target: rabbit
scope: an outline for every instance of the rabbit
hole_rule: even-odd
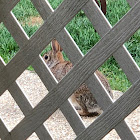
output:
[[[84,116],[96,116],[101,114],[102,112],[102,110],[97,103],[97,102],[93,96],[93,95],[88,88],[84,82],[70,97],[69,99],[74,106],[77,111],[78,111],[79,115]],[[53,39],[52,42],[52,46],[51,44],[52,50],[47,53],[43,55],[43,58],[46,63],[58,81],[59,81],[69,72],[72,67],[72,63],[69,61],[65,61],[62,53],[62,49],[56,39]],[[106,78],[100,71],[96,70],[96,72],[95,72],[107,90],[112,98],[113,98],[113,96],[112,91],[108,82]]]

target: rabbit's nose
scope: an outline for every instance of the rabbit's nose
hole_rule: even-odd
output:
[[[49,59],[48,58],[47,54],[45,57],[45,60]]]

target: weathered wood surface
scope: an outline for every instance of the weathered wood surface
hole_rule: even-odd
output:
[[[83,0],[71,1],[65,0],[59,8],[54,11],[49,4],[48,1],[42,0],[37,1],[33,0],[32,1],[35,6],[44,20],[45,22],[39,30],[35,33],[30,40],[12,13],[8,13],[18,1],[13,0],[9,6],[7,6],[7,1],[0,0],[0,11],[4,12],[4,14],[0,16],[0,20],[2,20],[20,47],[21,49],[12,61],[7,66],[1,65],[0,68],[1,69],[0,73],[1,77],[0,84],[0,95],[8,88],[14,98],[25,115],[25,119],[14,128],[10,135],[8,132],[2,121],[0,121],[1,126],[0,127],[1,132],[5,132],[2,138],[7,140],[16,139],[26,139],[34,130],[38,135],[41,140],[46,138],[53,139],[41,124],[59,107],[77,135],[79,135],[78,140],[85,134],[85,138],[90,139],[95,137],[95,139],[101,138],[114,127],[122,139],[136,139],[123,119],[135,108],[139,105],[139,96],[137,95],[139,91],[139,83],[135,81],[139,80],[140,74],[140,70],[129,53],[125,48],[125,46],[121,46],[140,26],[140,13],[138,9],[140,9],[140,1],[138,0],[128,1],[131,6],[134,6],[134,3],[138,2],[138,3],[113,29],[93,0],[81,1]],[[112,101],[111,99],[96,75],[91,75],[104,61],[112,55],[112,54],[128,77],[131,82],[135,83],[128,92],[124,94],[122,98],[112,105]],[[100,42],[83,58],[83,55],[67,31],[64,27],[82,7],[86,15],[90,20],[102,38]],[[109,109],[104,112],[102,116],[86,130],[81,120],[78,115],[67,100],[68,98],[79,85],[84,82],[84,80],[104,111],[107,107]],[[43,49],[54,37],[58,40],[61,45],[73,64],[76,64],[69,74],[59,83],[55,79],[43,61],[42,58],[38,55]],[[50,92],[32,111],[32,107],[17,83],[13,83],[17,78],[31,63],[47,88],[48,88]],[[105,121],[107,115],[107,122],[111,118],[110,126],[105,130],[99,126],[103,123],[107,124]],[[120,107],[119,103],[123,104],[123,101],[126,102],[121,110],[115,114],[115,109]],[[96,124],[98,124],[97,128],[103,130],[103,132],[99,131],[96,134],[92,133]],[[131,109],[128,110],[128,106],[132,99],[136,99],[136,102],[132,102]],[[128,100],[126,99],[133,93],[134,97]],[[114,110],[110,113],[115,116],[112,117],[108,111]],[[127,111],[124,115],[122,111]],[[99,125],[97,121],[102,121]],[[83,134],[78,134],[84,130]],[[9,9],[2,10],[7,7]],[[14,93],[15,89],[18,93]],[[78,73],[80,69],[81,73]],[[132,74],[133,71],[136,74]],[[116,116],[117,120],[114,120]]]
[[[5,139],[3,138],[9,134],[8,130],[5,125],[3,121],[0,119],[0,138]]]
[[[44,63],[40,55],[38,58],[36,58],[32,64],[33,67],[41,79],[44,84],[47,88],[49,90],[53,88],[57,83],[57,82],[54,78],[52,74],[50,74],[49,70]],[[8,16],[9,22],[6,22],[6,19],[4,23],[7,28],[11,33],[14,38],[21,48],[25,45],[24,44],[28,42],[28,37],[21,27],[18,22],[15,18],[13,14],[11,14]],[[74,109],[67,100],[64,105],[60,108],[67,120],[70,124],[73,129],[77,135],[83,130],[85,129],[84,123],[83,125],[81,118],[77,115],[77,114]],[[25,104],[28,106],[29,102],[28,104]],[[69,106],[69,110],[67,109]],[[18,31],[19,34],[17,34]],[[10,93],[13,94],[13,92]],[[37,2],[36,0],[35,2]],[[21,100],[20,102],[22,102]],[[19,24],[16,24],[17,23]],[[11,26],[12,25],[14,26]],[[16,29],[16,32],[15,31]],[[19,39],[20,38],[22,39]]]
[[[81,59],[83,55],[82,54],[78,48],[76,51],[77,46],[76,45],[72,39],[68,34],[67,32],[63,31],[61,31],[55,38],[58,40],[61,45],[61,46],[65,47],[63,49],[69,57],[71,61],[74,65],[79,59],[80,61],[80,57]],[[125,123],[125,122],[120,123],[121,127],[122,128],[118,127],[118,131],[120,131],[120,133],[119,133],[121,138],[127,139],[128,138],[135,139],[134,135],[132,133]],[[109,105],[111,103],[107,101],[105,97],[104,97],[105,95],[102,96],[102,99],[99,93],[101,92],[101,88],[100,83],[97,87],[97,84],[92,84],[92,89],[93,93],[96,92],[94,89],[98,89],[98,91],[95,97],[98,96],[99,99],[101,99],[101,101],[97,103],[102,104],[101,107],[106,108],[109,106],[106,106],[103,104],[105,103]],[[94,80],[91,80],[91,83],[93,83],[93,81],[98,82],[94,77]],[[124,135],[125,131],[127,134],[128,135]],[[124,130],[123,128],[125,127],[126,129]],[[47,12],[46,15],[48,15]],[[90,79],[92,79],[91,77]],[[99,101],[98,99],[97,101]],[[80,126],[79,128],[81,128]],[[89,2],[88,3],[89,5]],[[108,96],[107,97],[108,99]]]
[[[9,0],[0,0],[0,22],[2,22],[6,17],[8,13],[9,15],[9,13],[15,6],[19,1],[20,0],[11,0],[9,4]]]
[[[131,82],[133,83],[137,81],[139,76],[140,76],[140,69],[135,62],[130,54],[127,50],[124,45],[118,49],[113,55],[116,60],[120,66],[127,76],[130,81]],[[97,8],[95,7],[96,3],[94,1],[90,0],[83,8],[83,10],[88,18],[90,20],[94,27],[101,37],[103,37],[112,27],[104,15],[98,7]],[[136,74],[133,74],[134,73]]]
[[[25,116],[27,116],[29,113],[33,108],[29,102],[29,101],[22,90],[21,89],[19,85],[15,82],[8,88],[10,89],[8,89],[14,99],[18,105]],[[40,127],[35,131],[39,138],[43,140],[45,140],[46,136],[48,139],[49,140],[51,140],[52,139],[49,133],[43,125]],[[1,58],[0,64],[0,68],[1,68],[5,66],[4,61],[3,63]],[[3,140],[6,135],[10,136],[8,131],[6,132],[8,133],[3,135]]]
[[[8,16],[8,20],[9,18],[11,19],[10,22],[6,22],[6,21],[5,19],[5,24],[6,26],[12,34],[15,39],[20,46],[22,48],[25,42],[27,43],[28,42],[27,38],[28,38],[25,32],[24,32],[19,24],[16,25],[17,20],[15,18],[13,14],[11,14]],[[78,117],[76,113],[73,113],[73,109],[69,108],[69,110],[65,109],[62,109],[62,111],[67,119],[73,123],[70,123],[75,131],[79,134],[81,131],[82,130],[86,128],[84,126],[82,122],[81,124],[81,119]],[[40,75],[41,78],[45,80],[42,81],[46,81],[46,79],[48,79],[47,73],[49,72],[44,69],[44,74],[42,71],[42,69],[39,68],[45,68],[46,67],[40,64],[44,63],[39,60],[41,60],[40,56],[39,59],[38,57],[34,63],[37,63],[33,65],[36,71],[38,71],[40,69],[39,74],[43,74],[42,76]],[[64,106],[67,107],[65,106],[70,106],[70,105],[67,101]],[[54,83],[51,79],[51,83],[53,83],[52,87],[53,85],[54,87],[56,83]],[[50,89],[48,86],[51,85],[48,81],[50,80],[47,80],[48,84],[49,83],[47,87]],[[17,32],[18,30],[20,34],[17,34]],[[78,129],[75,130],[74,127]],[[13,27],[9,26],[12,25],[13,25]],[[21,38],[22,38],[22,40],[18,39]],[[43,75],[47,75],[44,77]],[[49,78],[52,79],[52,77]],[[46,82],[43,83],[46,84]],[[26,104],[27,106],[29,105],[27,104]],[[16,26],[14,26],[15,24]],[[14,27],[14,30],[13,28]]]
[[[113,102],[107,95],[105,91],[105,88],[104,90],[102,86],[101,88],[101,84],[100,82],[96,80],[94,76],[92,76],[88,79],[87,84],[91,92],[94,93],[94,96],[103,110],[105,111],[108,107],[110,107]],[[117,123],[119,124],[115,127],[114,128],[122,140],[128,139],[135,140],[136,140],[136,138],[134,134],[131,130],[127,124],[123,119],[120,123]],[[97,87],[95,88],[93,89],[95,90],[92,89],[93,85]]]
[[[91,79],[86,82],[89,87],[90,85],[90,90],[94,95],[94,96],[104,111],[112,102],[106,94],[106,93],[101,85],[102,84],[98,82],[97,78],[94,77],[96,76],[91,76],[93,77],[88,79]],[[77,46],[72,42],[74,41],[70,41],[68,37],[61,31],[56,37],[56,38],[59,42],[63,48],[63,49],[69,56],[69,58],[74,65],[80,58],[82,58],[82,55],[79,50],[74,50],[74,49]],[[97,15],[95,14],[96,12],[99,13],[99,11],[95,10],[97,8],[99,10],[97,6],[95,9],[95,5],[93,1],[91,1],[87,3],[85,7],[84,5],[84,9],[88,9],[87,12],[90,9],[94,9],[94,12],[92,13],[89,12],[89,15],[93,22],[97,21],[102,23],[103,20],[106,22],[106,24],[103,22],[102,26],[99,26],[101,24],[98,24],[98,28],[98,29],[102,29],[104,30],[102,31],[106,31],[112,28],[109,26],[104,18],[105,17],[101,17],[100,18],[101,14]],[[121,122],[116,128],[116,130],[121,138],[122,139],[126,139],[130,138],[131,139],[135,139],[135,137],[134,135],[125,122]],[[123,51],[124,55],[129,56],[127,53],[127,51]],[[140,74],[137,68],[134,70],[138,73],[136,75]],[[106,33],[100,32],[101,36],[102,36]],[[129,64],[133,65],[133,68],[135,68],[135,63]],[[123,57],[120,57],[124,59],[124,60],[119,61],[122,63],[122,61],[124,62],[125,59]],[[134,75],[133,77],[134,81],[135,81],[138,79],[134,79]],[[121,48],[117,50],[123,50]],[[127,60],[129,60],[127,56],[126,59]],[[121,54],[118,54],[118,58],[120,55]],[[90,5],[90,7],[86,6],[89,5]],[[75,56],[77,57],[75,60]],[[73,49],[74,51],[72,52]],[[126,134],[128,135],[123,135]],[[102,20],[100,20],[101,18]],[[74,45],[75,47],[73,47]],[[71,47],[72,49],[70,49]],[[125,131],[124,129],[125,127]],[[91,7],[93,8],[90,8]],[[77,55],[78,54],[80,55]],[[127,70],[127,67],[126,68]],[[132,68],[131,69],[132,71]],[[105,28],[105,30],[104,29]]]
[[[127,0],[127,1],[131,7],[135,5],[139,0]]]
[[[119,124],[121,120],[125,119],[132,111],[140,105],[140,78],[127,92],[123,95],[112,105],[99,117],[83,132],[75,139],[80,140],[88,140],[94,138],[94,140],[98,140],[103,138],[104,136],[105,135],[111,130],[118,124]]]
[[[139,28],[140,22],[139,20],[140,16],[139,10],[140,6],[140,1],[136,6],[132,8],[132,9],[117,25],[113,27],[111,31],[106,34],[107,35],[103,37],[100,42],[96,44],[94,48],[81,60],[74,67],[67,75],[64,79],[59,82],[56,87],[52,89],[48,95],[34,108],[31,112],[16,128],[12,130],[11,135],[14,138],[18,137],[23,138],[23,135],[25,139],[28,136],[50,116],[61,104],[65,102],[65,101],[81,83],[90,76],[92,72],[96,70],[107,58],[123,44],[126,40],[130,36]],[[30,125],[30,129],[28,129],[28,133],[26,130]],[[80,69],[81,73],[78,73]],[[102,45],[105,44],[104,46]]]
[[[0,96],[16,79],[34,60],[43,49],[48,45],[55,35],[61,31],[64,27],[75,15],[83,6],[88,0],[82,1],[84,0],[70,0],[72,1],[65,0],[59,7],[55,12],[48,17],[48,21],[44,23],[38,31],[32,37],[29,41],[27,45],[25,45],[9,63],[2,69],[0,73],[1,77],[0,86]]]
[[[75,110],[69,102],[68,99],[61,107],[60,105],[60,109],[71,126],[76,134],[78,135],[79,133],[85,129],[85,127],[80,117],[76,112]],[[47,84],[47,88],[50,92],[51,89],[57,85],[57,81],[55,81],[55,80],[49,71],[45,68],[46,66],[42,63],[41,67],[38,67],[38,63],[41,61],[37,61],[37,58],[36,60],[33,64],[32,66],[36,69],[35,70],[39,75],[42,81],[46,86]],[[44,74],[45,76],[47,78],[44,78]],[[44,72],[41,70],[44,69]]]

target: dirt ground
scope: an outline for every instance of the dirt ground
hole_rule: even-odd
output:
[[[26,70],[17,80],[19,84],[20,84],[22,89],[26,94],[27,97],[30,101],[33,106],[36,106],[40,101],[47,93],[47,89],[45,87],[42,83],[39,77],[33,72],[28,71]],[[22,113],[17,105],[7,90],[1,97],[0,95],[0,116],[4,122],[10,132],[20,121],[24,118],[24,117],[23,113]],[[57,110],[44,124],[50,132],[54,140],[72,140],[76,138],[76,136],[72,129],[64,117],[60,110]],[[125,119],[128,124],[131,128],[135,134],[138,140],[140,140],[140,106],[134,111]],[[104,137],[103,140],[120,140],[120,139],[115,130],[112,130],[109,134]],[[85,125],[87,126],[91,124],[96,118],[97,117],[82,117],[82,119]],[[37,140],[39,139],[34,132],[28,139],[29,140]]]

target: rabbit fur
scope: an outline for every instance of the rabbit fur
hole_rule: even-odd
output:
[[[91,116],[98,115],[102,113],[102,111],[93,95],[88,88],[84,82],[71,96],[70,98],[69,98],[72,103],[76,109],[78,111],[79,115],[84,116]],[[44,54],[43,58],[46,63],[58,81],[59,81],[69,72],[72,67],[72,63],[69,61],[65,61],[62,53],[62,49],[56,39],[55,38],[52,42],[52,50],[45,54]],[[101,72],[97,70],[95,73],[99,78],[102,83],[109,93],[112,98],[113,98],[113,96],[112,91],[108,82],[106,78]]]

